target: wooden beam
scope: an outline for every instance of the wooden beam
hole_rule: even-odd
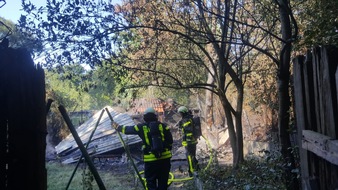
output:
[[[338,165],[338,140],[332,138],[310,130],[303,130],[302,135],[303,133],[302,144],[302,148],[312,152],[316,154],[318,156],[328,161],[333,164]]]
[[[306,103],[309,98],[305,78],[308,74],[307,65],[303,62],[305,62],[305,56],[298,56],[293,60],[294,76],[293,74],[294,80],[294,100],[295,98],[294,108],[296,117],[297,135],[297,145],[301,146],[302,142],[302,131],[306,129],[305,127],[309,127],[308,117],[306,107]],[[299,148],[299,153],[300,160],[301,176],[301,184],[303,189],[310,189],[309,176],[309,169],[308,164],[309,166],[307,150]],[[311,130],[311,125],[310,128]]]
[[[70,130],[81,151],[84,158],[87,163],[89,168],[95,179],[100,190],[106,190],[106,189],[102,180],[99,175],[89,155],[78,134],[69,117],[65,108],[61,105],[58,108]]]

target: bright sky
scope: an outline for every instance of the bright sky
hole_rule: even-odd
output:
[[[0,0],[0,6],[2,6],[0,9],[0,16],[10,20],[16,23],[19,19],[21,14],[23,13],[21,3],[22,0],[7,0]],[[46,5],[46,0],[30,0],[32,3],[38,7]],[[7,3],[5,4],[4,5],[4,1]]]
[[[5,0],[0,0],[0,6],[2,6],[0,9],[0,16],[10,20],[14,22],[16,24],[19,19],[21,14],[23,13],[21,3],[22,0]],[[27,2],[30,1],[30,2],[38,7],[45,6],[46,4],[46,0],[26,0]],[[123,0],[113,0],[112,3],[114,4],[119,3]],[[4,6],[4,1],[7,3]]]

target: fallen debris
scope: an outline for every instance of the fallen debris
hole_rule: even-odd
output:
[[[99,157],[106,154],[119,154],[124,151],[123,146],[120,141],[115,129],[111,128],[111,121],[106,113],[102,116],[101,120],[97,127],[91,140],[91,142],[88,142],[90,136],[94,129],[99,117],[100,113],[99,111],[88,120],[77,128],[76,130],[81,140],[85,145],[89,143],[87,150],[89,155],[95,157]],[[62,141],[55,147],[56,153],[61,160],[64,164],[77,162],[81,156],[81,152],[78,147],[76,143],[72,134],[70,134]],[[117,116],[116,118],[116,122],[121,125],[135,125],[135,123],[131,117],[127,114],[123,113],[119,113],[109,106],[102,109],[108,109],[110,113],[113,117]],[[126,135],[122,134],[122,138],[128,146],[135,146],[141,143],[141,139],[136,135]]]

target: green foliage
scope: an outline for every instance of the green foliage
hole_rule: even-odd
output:
[[[296,14],[297,19],[299,23],[301,34],[301,40],[297,47],[299,49],[303,49],[310,48],[317,45],[331,45],[338,46],[338,11],[337,13],[338,5],[338,0],[309,0],[307,1],[295,1],[295,5],[294,7]]]
[[[85,110],[90,108],[90,99],[89,95],[80,89],[81,84],[80,75],[82,73],[74,73],[66,72],[60,73],[46,71],[46,89],[54,92],[55,96],[55,104],[62,105],[68,110],[71,111]]]
[[[114,73],[112,66],[104,63],[102,63],[102,65],[94,67],[88,74],[88,75],[85,80],[86,80],[86,92],[90,95],[93,100],[92,105],[93,108],[100,109],[105,106],[108,105],[112,105],[117,103],[120,98],[119,96],[118,87],[119,84],[116,83],[119,79]]]
[[[204,189],[234,190],[238,189],[257,190],[268,190],[272,189],[281,190],[286,189],[283,183],[282,175],[281,174],[283,171],[282,163],[279,156],[266,151],[266,156],[259,158],[253,156],[249,156],[245,162],[239,165],[238,169],[234,170],[234,168],[230,166],[219,166],[213,165],[208,171],[200,173],[200,177],[204,182]]]
[[[251,72],[246,79],[244,96],[248,106],[250,107],[250,109],[259,114],[263,114],[262,113],[267,110],[261,110],[261,106],[263,105],[277,113],[278,108],[277,89],[277,79],[275,69],[276,71],[276,65],[269,60],[263,57],[264,56],[259,56],[256,61],[260,62],[262,64],[256,64],[252,65]]]
[[[51,67],[54,65],[64,65],[72,63],[82,63],[92,66],[101,64],[103,59],[109,59],[115,55],[118,50],[113,44],[119,35],[119,25],[114,26],[112,23],[117,22],[123,23],[119,15],[115,15],[114,6],[107,1],[65,1],[55,0],[46,2],[46,7],[37,7],[29,1],[23,0],[23,9],[27,14],[21,16],[19,23],[21,31],[27,35],[31,35],[46,42],[48,42],[44,54],[46,63],[44,63],[46,67]]]
[[[30,51],[41,51],[42,47],[41,41],[31,36],[27,35],[25,35],[19,30],[17,25],[11,21],[0,17],[0,41],[6,37],[9,41],[9,47],[16,48],[25,48]]]
[[[115,79],[112,75],[112,72],[106,68],[98,67],[92,70],[86,70],[80,65],[68,65],[61,68],[50,70],[52,71],[46,71],[46,78],[47,90],[53,91],[56,95],[56,103],[63,105],[69,109],[69,111],[87,110],[91,110],[100,109],[107,105],[112,105],[114,94],[118,94],[115,88]]]
[[[0,28],[0,38],[2,39],[6,37],[11,34],[13,29],[11,29],[15,27],[15,25],[12,21],[4,19],[5,18],[0,17],[0,23],[1,21]]]
[[[99,67],[93,70],[86,70],[80,65],[68,65],[64,67],[57,67],[49,71],[45,69],[46,77],[46,93],[47,98],[54,100],[50,113],[47,118],[48,130],[53,144],[55,145],[68,135],[69,131],[57,107],[62,104],[66,108],[68,112],[86,110],[98,110],[103,108],[104,106],[113,104],[115,89],[114,77],[110,77],[111,75],[110,71]],[[89,118],[78,117],[80,118],[71,118],[73,125],[77,126]]]

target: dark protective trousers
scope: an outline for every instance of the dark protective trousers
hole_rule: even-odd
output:
[[[196,158],[196,148],[197,144],[189,144],[185,147],[186,149],[186,155],[189,168],[189,176],[192,176],[193,172],[199,169],[198,162],[198,160]]]
[[[148,189],[149,190],[167,190],[168,186],[168,182],[169,174],[171,166],[170,158],[166,159],[160,160],[158,160],[150,162],[145,162],[145,171],[144,176],[146,180],[146,185]]]

